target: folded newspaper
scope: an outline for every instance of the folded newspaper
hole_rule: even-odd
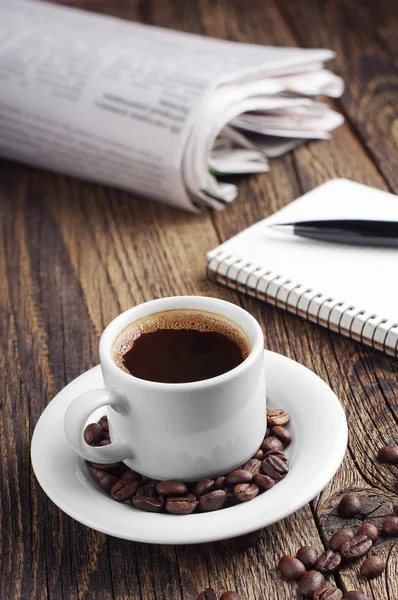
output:
[[[335,56],[331,50],[270,47],[219,40],[155,27],[32,0],[0,0],[0,156],[132,191],[192,212],[198,212],[207,205],[219,210],[237,196],[236,186],[217,179],[218,175],[269,171],[268,157],[276,157],[290,150],[306,139],[328,139],[331,131],[343,122],[343,117],[316,98],[322,94],[337,98],[343,91],[343,80],[324,68],[324,63]]]

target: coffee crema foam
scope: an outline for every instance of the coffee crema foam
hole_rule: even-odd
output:
[[[126,373],[130,374],[123,361],[124,355],[133,347],[134,343],[141,335],[153,332],[159,330],[177,330],[181,329],[208,332],[217,332],[222,334],[236,342],[241,349],[243,361],[247,358],[251,350],[249,340],[239,325],[221,317],[214,313],[190,310],[183,311],[177,309],[153,314],[136,321],[127,326],[118,336],[115,341],[112,348],[112,358],[116,365]]]

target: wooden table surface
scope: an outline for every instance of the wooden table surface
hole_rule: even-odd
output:
[[[397,496],[397,467],[381,466],[375,461],[379,446],[397,442],[398,401],[397,386],[398,361],[280,311],[212,284],[205,277],[205,253],[224,240],[330,178],[345,177],[398,194],[398,74],[398,5],[395,1],[313,0],[167,0],[135,2],[104,0],[79,5],[143,22],[240,41],[279,45],[333,48],[338,55],[331,67],[345,79],[347,89],[342,99],[331,103],[346,116],[346,124],[333,133],[331,141],[311,143],[282,158],[271,161],[271,173],[239,179],[240,197],[222,213],[207,212],[201,216],[192,216],[129,194],[5,161],[0,163],[0,274],[1,363],[0,430],[1,505],[0,600],[153,600],[195,600],[198,592],[210,585],[220,591],[237,590],[245,600],[289,600],[296,597],[295,587],[283,581],[275,568],[278,558],[306,543],[322,548],[329,533],[336,528],[335,506],[343,492],[358,491],[366,500],[367,520],[380,525]],[[346,410],[349,427],[349,447],[343,464],[333,481],[316,500],[291,517],[267,529],[256,546],[243,551],[235,542],[214,545],[183,547],[150,546],[119,540],[90,530],[62,513],[39,488],[30,465],[29,448],[34,426],[49,401],[66,384],[98,362],[98,341],[103,328],[119,313],[133,305],[153,298],[179,294],[211,295],[241,304],[262,323],[268,348],[301,362],[331,385]],[[362,589],[374,600],[398,600],[398,541],[382,541],[374,550],[388,562],[385,574],[369,584],[359,577],[359,564],[341,570],[334,582],[343,589]]]

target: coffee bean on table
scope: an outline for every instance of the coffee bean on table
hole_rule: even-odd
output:
[[[217,596],[215,592],[212,588],[209,588],[205,590],[205,591],[198,595],[197,600],[217,600]]]
[[[339,515],[345,518],[351,518],[360,515],[362,511],[361,500],[359,496],[355,494],[347,494],[342,497],[339,503],[338,508]]]
[[[392,516],[388,518],[387,518],[383,525],[383,530],[388,536],[397,537],[398,537],[398,516]]]
[[[190,514],[196,509],[198,505],[198,500],[193,494],[185,497],[180,497],[168,496],[166,503],[166,512],[177,515],[183,515]]]
[[[378,453],[378,458],[380,462],[391,464],[398,464],[398,446],[385,446],[380,449]]]
[[[158,482],[155,489],[158,494],[162,494],[166,496],[183,496],[188,492],[187,488],[185,484],[179,481],[173,480],[167,480]]]
[[[364,593],[360,591],[355,590],[353,591],[346,592],[345,597],[344,595],[344,600],[369,600],[368,596]]]
[[[356,535],[365,535],[371,539],[374,544],[378,540],[379,534],[378,530],[376,526],[370,523],[366,523],[364,524],[358,528]]]
[[[318,551],[312,547],[308,546],[303,546],[298,550],[296,554],[296,558],[300,560],[308,570],[313,569],[316,565],[318,557]]]
[[[264,475],[260,473],[256,473],[254,476],[254,483],[259,486],[259,488],[267,490],[274,486],[275,485],[275,481],[270,477],[268,475]]]
[[[118,482],[118,478],[104,471],[96,470],[94,473],[94,477],[96,482],[101,489],[107,493],[110,494],[113,486]]]
[[[340,549],[340,553],[343,558],[348,560],[353,559],[359,558],[365,555],[372,546],[372,540],[365,535],[357,535],[343,543]]]
[[[241,600],[241,599],[240,595],[236,592],[231,591],[227,591],[221,596],[220,600]]]
[[[367,579],[373,579],[377,577],[382,574],[385,569],[385,563],[383,559],[379,556],[371,556],[367,557],[361,566],[360,574]]]
[[[234,493],[236,497],[240,502],[244,502],[249,501],[253,499],[257,496],[259,492],[259,488],[256,484],[248,483],[238,483],[234,488]]]
[[[288,430],[282,426],[278,425],[272,428],[272,434],[278,439],[285,445],[289,445],[292,441],[292,436]]]
[[[264,456],[264,453],[262,449],[261,448],[254,454],[253,459],[262,460]]]
[[[299,582],[298,587],[299,595],[303,596],[301,597],[312,599],[315,592],[325,587],[325,580],[323,575],[318,571],[311,570],[305,573]]]
[[[267,424],[269,428],[279,425],[283,426],[287,424],[290,420],[289,415],[285,411],[281,409],[277,409],[271,410],[267,409]]]
[[[313,600],[343,600],[343,592],[339,589],[335,587],[331,586],[327,586],[315,592],[313,596]]]
[[[354,537],[354,533],[352,529],[348,528],[344,528],[335,532],[328,542],[329,549],[335,552],[339,551],[343,543],[350,539]]]
[[[85,428],[84,433],[84,439],[86,443],[90,445],[97,444],[102,440],[103,434],[103,429],[100,424],[95,423],[91,423]]]
[[[218,510],[222,508],[226,503],[228,498],[227,493],[223,490],[214,490],[202,496],[199,500],[199,507],[202,511],[206,512]]]
[[[331,550],[327,550],[321,554],[317,561],[316,565],[316,569],[324,574],[328,574],[333,572],[339,568],[341,562],[341,558],[340,554]]]
[[[264,453],[268,452],[272,450],[278,450],[283,451],[284,446],[283,445],[281,441],[276,437],[272,436],[269,437],[265,439],[264,439],[261,445],[261,449],[265,452]]]
[[[163,508],[163,503],[158,498],[141,496],[136,495],[132,497],[131,501],[135,508],[148,512],[161,512]]]
[[[292,581],[296,581],[300,580],[302,576],[306,573],[306,569],[304,565],[301,561],[296,558],[292,556],[283,556],[279,562],[278,567],[282,574],[287,580]]]
[[[261,461],[257,459],[252,458],[243,465],[242,469],[251,472],[254,476],[260,470],[261,466]]]
[[[225,484],[226,480],[226,477],[224,476],[218,476],[214,481],[214,483],[212,487],[212,490],[218,490],[223,488]]]
[[[269,476],[276,481],[283,479],[287,474],[289,470],[289,464],[288,460],[284,455],[278,454],[270,454],[266,456],[262,462],[262,469],[264,473]]]
[[[252,481],[253,477],[253,473],[249,471],[247,471],[242,468],[243,469],[238,469],[228,474],[226,478],[226,482],[230,484],[246,483]]]

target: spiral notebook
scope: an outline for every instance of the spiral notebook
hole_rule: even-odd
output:
[[[286,235],[268,228],[267,224],[305,220],[354,218],[393,220],[398,221],[398,197],[345,179],[336,179],[328,182],[301,197],[270,217],[257,223],[208,253],[208,277],[221,284],[250,295],[394,356],[398,357],[398,249],[355,246],[323,242]]]

